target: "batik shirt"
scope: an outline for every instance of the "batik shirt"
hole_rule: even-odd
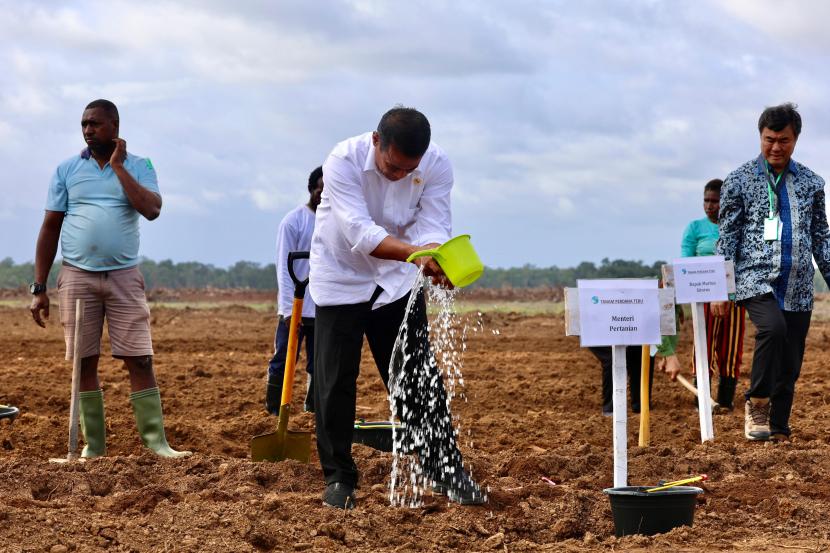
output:
[[[830,276],[830,236],[825,205],[824,180],[804,165],[791,160],[784,175],[773,189],[782,227],[781,240],[768,241],[764,239],[764,221],[769,215],[768,179],[764,157],[760,156],[743,165],[728,175],[722,186],[719,219],[720,234],[715,253],[735,261],[736,297],[738,301],[770,293],[777,299],[780,309],[788,311],[811,311],[813,306],[813,255],[825,280]]]

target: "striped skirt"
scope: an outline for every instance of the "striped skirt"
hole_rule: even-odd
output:
[[[717,373],[722,377],[738,378],[740,374],[740,368],[742,363],[743,343],[745,331],[746,309],[739,306],[734,302],[729,302],[729,310],[726,317],[716,317],[711,314],[710,304],[704,304],[704,310],[706,327],[707,349],[710,373]],[[694,354],[692,367],[694,367]]]

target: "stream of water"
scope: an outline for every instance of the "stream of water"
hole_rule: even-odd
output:
[[[475,317],[462,317],[456,311],[454,302],[459,291],[436,286],[419,271],[410,295],[405,318],[397,337],[390,366],[389,397],[393,420],[403,421],[405,429],[393,432],[393,458],[390,491],[390,504],[399,506],[416,507],[422,505],[424,494],[432,485],[439,473],[447,480],[461,468],[461,457],[455,445],[461,433],[460,419],[452,414],[450,407],[454,399],[466,400],[462,370],[467,333],[482,330],[480,313]],[[427,318],[418,292],[422,292],[432,312],[425,329],[420,322]]]

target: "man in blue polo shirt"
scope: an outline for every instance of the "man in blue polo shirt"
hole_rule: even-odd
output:
[[[150,331],[150,315],[144,292],[144,280],[138,268],[139,214],[152,221],[159,216],[162,202],[151,160],[127,153],[125,141],[118,136],[119,118],[117,107],[109,100],[94,100],[83,111],[81,126],[87,148],[59,165],[49,187],[45,216],[37,241],[35,261],[35,279],[30,288],[33,298],[30,310],[35,322],[43,328],[50,313],[46,284],[60,238],[63,261],[58,280],[60,315],[66,342],[66,359],[72,359],[76,299],[85,299],[83,326],[81,330],[80,420],[85,442],[82,457],[98,457],[106,454],[103,392],[100,385],[97,371],[103,322],[106,317],[113,357],[123,360],[129,375],[132,393],[130,397],[142,443],[160,456],[179,457],[190,453],[173,450],[167,442],[164,430],[160,396],[153,370],[153,352]]]

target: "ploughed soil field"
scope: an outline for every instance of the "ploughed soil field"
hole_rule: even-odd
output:
[[[477,479],[490,490],[486,506],[464,507],[427,493],[422,508],[391,507],[388,500],[392,456],[355,444],[353,451],[362,474],[355,510],[344,513],[321,505],[322,474],[314,452],[311,462],[252,463],[248,458],[250,437],[274,429],[277,421],[262,409],[265,371],[273,343],[274,314],[232,303],[208,308],[152,307],[155,364],[164,402],[168,438],[172,446],[195,451],[193,457],[177,460],[159,459],[141,449],[129,403],[129,385],[121,364],[104,355],[101,370],[107,413],[108,457],[83,463],[53,464],[47,459],[66,455],[71,366],[63,360],[64,344],[55,307],[47,330],[35,326],[22,301],[19,307],[0,306],[0,402],[18,405],[22,414],[13,425],[0,420],[0,551],[367,551],[822,551],[830,548],[830,410],[826,372],[830,354],[830,323],[815,316],[792,417],[794,439],[788,444],[749,443],[742,437],[743,409],[714,416],[716,441],[701,445],[693,395],[661,374],[655,375],[650,448],[637,448],[638,416],[629,412],[629,478],[631,485],[644,485],[706,472],[710,479],[697,507],[694,525],[653,537],[615,538],[610,506],[602,490],[612,485],[612,419],[600,415],[600,366],[575,338],[564,337],[563,315],[528,315],[485,311],[464,316],[470,327],[463,364],[466,398],[455,398],[451,408],[460,419],[463,451]],[[385,393],[366,350],[359,383],[358,415],[369,420],[389,416]],[[291,427],[313,430],[313,416],[303,413],[292,416]],[[681,357],[690,366],[690,323],[682,330]],[[748,324],[745,364],[751,363],[753,328]],[[294,398],[302,397],[299,378]]]

